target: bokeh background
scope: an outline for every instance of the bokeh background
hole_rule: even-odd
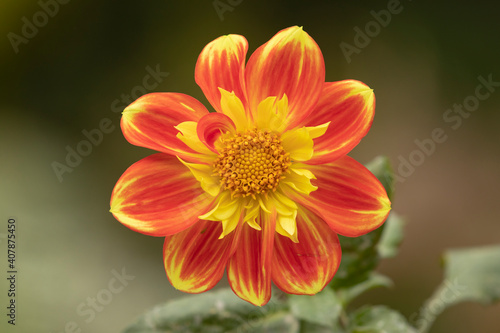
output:
[[[475,93],[479,75],[500,83],[499,5],[492,1],[400,1],[400,11],[348,60],[339,46],[343,42],[355,46],[355,26],[364,31],[365,25],[374,19],[370,12],[386,9],[391,1],[219,1],[229,7],[220,16],[212,1],[68,1],[48,10],[54,13],[43,25],[42,4],[53,2],[3,0],[0,4],[1,52],[0,127],[1,146],[0,231],[2,277],[6,269],[6,244],[7,218],[13,216],[18,220],[18,315],[16,328],[6,326],[6,278],[1,278],[1,327],[13,332],[63,332],[72,321],[84,332],[119,332],[146,309],[171,298],[183,295],[167,283],[162,262],[162,239],[144,236],[129,230],[116,221],[108,211],[110,193],[117,179],[128,166],[152,152],[127,143],[118,127],[123,95],[140,95],[148,67],[164,72],[153,91],[183,92],[208,103],[194,80],[194,67],[199,53],[206,44],[220,35],[235,33],[244,35],[250,43],[249,54],[281,29],[293,25],[300,25],[320,44],[325,60],[327,81],[355,78],[375,88],[377,100],[376,117],[370,133],[350,154],[364,164],[380,154],[389,156],[396,172],[417,148],[415,141],[429,139],[434,128],[442,128],[448,137],[410,174],[397,183],[393,209],[407,218],[406,235],[398,257],[384,261],[378,270],[394,279],[394,288],[369,292],[357,303],[386,304],[411,317],[442,279],[440,256],[445,249],[500,243],[500,162],[499,127],[500,86],[454,129],[443,118],[444,112]],[[500,305],[461,304],[444,312],[430,332],[499,333]],[[104,118],[110,119],[113,127],[78,165],[58,179],[52,165],[54,161],[65,164],[67,146],[74,149],[85,137],[81,131],[96,129]],[[92,309],[88,303],[107,287],[114,270],[135,277],[103,307],[83,315],[76,311]],[[13,46],[13,33],[21,37],[26,20],[33,23],[34,15],[40,25],[31,37]]]

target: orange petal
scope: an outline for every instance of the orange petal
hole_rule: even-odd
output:
[[[288,98],[289,113],[286,119],[288,128],[292,128],[301,123],[309,114],[319,98],[325,79],[325,69],[323,57],[320,49],[314,40],[299,27],[295,26],[283,30],[279,32],[265,44],[258,48],[249,59],[245,73],[249,106],[255,120],[257,115],[258,104],[270,96],[275,96],[280,100],[285,93]]]
[[[205,155],[199,153],[189,147],[176,136],[180,131],[174,127],[185,121],[193,121],[197,122],[202,116],[208,114],[208,110],[198,101],[192,97],[178,93],[150,93],[139,98],[127,107],[123,112],[123,116],[121,120],[121,125],[122,131],[126,139],[132,144],[170,154],[176,155],[186,160],[193,162],[207,162]]]
[[[214,198],[205,192],[191,173],[175,156],[159,153],[147,157],[130,166],[119,179],[113,190],[110,203],[111,211],[115,218],[130,229],[147,235],[158,236],[165,236],[174,234],[187,228],[198,221],[198,216],[207,213]]]
[[[214,145],[215,141],[218,139],[221,134],[228,132],[234,132],[236,128],[234,122],[226,115],[222,113],[209,113],[200,119],[197,125],[197,134],[200,141],[204,143],[207,147],[215,153],[218,154],[218,152]]]
[[[310,182],[319,188],[307,196],[283,186],[284,192],[297,202],[305,206],[324,219],[335,232],[344,236],[355,237],[365,234],[379,227],[386,219],[391,208],[391,204],[384,188],[374,175],[362,165],[347,155],[332,163],[306,167],[318,178]]]
[[[272,278],[273,282],[283,291],[290,294],[297,294],[314,295],[323,289],[330,281],[333,277],[339,266],[341,258],[341,248],[336,233],[329,228],[328,224],[315,214],[303,208],[298,211],[297,220],[298,243],[293,242],[290,238],[275,234]]]
[[[218,238],[222,230],[221,223],[210,221],[200,220],[191,227],[179,233],[165,238],[164,247],[164,261],[166,273],[169,280],[174,287],[184,292],[193,293],[200,293],[211,289],[222,278],[227,261],[231,254],[231,247],[234,237],[234,233],[219,240]]]
[[[248,47],[248,42],[243,36],[231,34],[231,35],[222,36],[209,43],[202,51],[198,59],[195,70],[195,80],[202,90],[209,101],[216,111],[221,112],[221,94],[218,88],[221,88],[229,92],[234,92],[239,99],[246,105],[246,98],[244,84],[244,74],[245,60]]]
[[[271,296],[271,264],[276,221],[276,211],[271,214],[261,213],[260,220],[261,231],[256,230],[246,223],[241,226],[241,234],[238,240],[237,248],[234,254],[230,259],[228,263],[227,272],[229,282],[232,289],[239,297],[255,305],[260,306],[265,305],[269,300]]]
[[[372,123],[375,111],[375,96],[372,89],[360,81],[352,80],[346,80],[342,81],[325,83],[318,103],[310,115],[305,122],[305,126],[315,126],[326,123],[331,121],[325,134],[315,139],[314,140],[314,153],[312,159],[306,162],[309,164],[321,164],[331,162],[345,155],[351,151],[367,133]]]

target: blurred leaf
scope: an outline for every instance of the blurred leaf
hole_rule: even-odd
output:
[[[375,288],[382,287],[389,287],[393,285],[393,282],[387,277],[383,275],[375,273],[372,273],[368,279],[358,284],[348,288],[339,289],[337,292],[338,296],[342,301],[344,307],[357,297],[367,291]]]
[[[500,246],[494,246],[454,250],[447,251],[444,255],[445,273],[445,282],[441,287],[445,289],[451,289],[456,298],[453,302],[473,301],[480,302],[484,304],[491,303],[500,300]]]
[[[243,332],[266,333],[299,333],[300,326],[299,322],[290,312],[286,311],[280,311],[267,316],[260,319],[249,322],[245,325],[239,326],[230,331],[223,331],[228,333],[232,332],[237,333]],[[205,328],[202,332],[207,332]]]
[[[485,247],[454,250],[450,250],[445,253],[443,257],[445,268],[445,279],[431,296],[420,310],[418,318],[415,323],[420,332],[427,332],[439,314],[440,314],[448,307],[461,302],[468,301],[475,301],[485,304],[492,303],[500,299],[500,246]]]
[[[291,311],[294,316],[305,321],[329,327],[333,327],[339,316],[342,309],[340,301],[336,295],[331,289],[325,288],[323,291],[313,296],[301,295],[289,295],[289,302]]]
[[[172,332],[194,333],[245,332],[287,332],[299,333],[299,322],[287,311],[285,303],[274,298],[265,306],[257,307],[237,297],[229,288],[221,290],[196,295],[192,295],[157,306],[140,317],[137,322],[127,328],[124,333],[133,333]]]
[[[378,253],[381,258],[388,258],[393,257],[397,255],[399,246],[403,238],[403,233],[405,222],[406,221],[395,212],[391,212],[386,222],[382,233],[381,238],[377,246]]]
[[[351,333],[416,333],[417,331],[410,325],[402,314],[384,306],[375,306],[371,307],[364,307],[356,311],[350,315],[350,320],[348,332]]]
[[[339,238],[342,249],[342,260],[339,268],[330,285],[335,289],[353,286],[366,280],[370,277],[370,273],[375,269],[378,264],[380,258],[378,252],[377,245],[380,240],[385,224],[377,229],[363,236],[352,238],[346,237],[339,235]],[[366,165],[366,166],[379,180],[387,191],[389,198],[392,198],[394,183],[394,178],[392,169],[389,161],[387,157],[379,156]]]
[[[325,326],[305,321],[301,321],[300,324],[300,333],[345,333],[345,331],[336,326],[332,327]]]

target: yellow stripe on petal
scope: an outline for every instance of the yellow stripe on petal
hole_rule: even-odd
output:
[[[249,59],[245,71],[246,88],[249,108],[254,116],[258,109],[258,105],[269,96],[275,96],[280,99],[286,94],[288,98],[288,104],[289,108],[287,120],[287,129],[297,127],[310,114],[320,95],[325,78],[325,70],[323,57],[319,48],[315,41],[300,27],[295,26],[283,30],[279,32],[265,44],[258,48]]]
[[[110,202],[112,214],[123,224],[134,231],[153,236],[165,236],[175,234],[186,229],[198,221],[198,216],[209,210],[212,206],[214,199],[203,190],[186,167],[181,164],[176,157],[161,152],[147,157],[135,163],[125,171],[116,184],[113,190]]]
[[[322,164],[332,162],[345,155],[360,142],[360,141],[367,133],[372,123],[375,110],[375,96],[372,89],[362,82],[354,80],[344,80],[342,81],[325,83],[322,90],[320,98],[313,111],[305,121],[304,126],[315,126],[332,121],[323,136],[314,138],[314,154],[307,164]]]
[[[219,88],[234,92],[242,101],[246,106],[246,92],[243,72],[244,74],[245,63],[248,44],[246,40],[243,36],[235,35],[226,35],[218,38],[207,45],[202,51],[198,59],[195,70],[195,80],[202,90],[210,103],[217,112],[221,112],[221,92]]]
[[[169,280],[175,288],[188,293],[199,293],[211,289],[223,276],[227,261],[232,253],[231,249],[233,244],[234,239],[233,235],[219,241],[217,238],[221,231],[221,227],[218,223],[210,221],[199,221],[188,229],[174,235],[166,237],[164,245],[164,263],[167,276]]]
[[[241,298],[257,306],[263,306],[268,302],[271,296],[271,283],[273,248],[276,226],[276,211],[271,214],[260,213],[259,219],[262,230],[260,231],[256,230],[245,224],[241,226],[241,231],[235,253],[229,260],[227,267],[227,276],[232,290]]]
[[[361,214],[370,215],[375,217],[375,219],[385,219],[388,215],[388,213],[391,209],[391,203],[387,196],[382,196],[377,199],[379,200],[380,205],[380,209],[368,211],[358,210],[352,210],[352,212],[359,214]]]
[[[208,114],[208,110],[198,101],[192,97],[178,93],[150,93],[142,96],[125,108],[121,121],[121,128],[126,140],[135,145],[178,156],[191,162],[200,162],[205,163],[207,160],[207,156],[194,150],[177,137],[179,130],[174,127],[179,124],[187,121],[198,122],[204,115]]]
[[[188,163],[184,161],[178,157],[178,158],[185,166],[189,168],[194,177],[199,181],[201,186],[206,192],[212,196],[216,196],[220,191],[221,186],[218,180],[218,177],[212,176],[213,172],[213,167],[209,165],[202,164]]]
[[[364,166],[347,155],[331,163],[320,165],[308,166],[317,178],[314,183],[319,189],[309,195],[304,195],[290,189],[287,185],[283,185],[282,191],[299,204],[306,207],[319,216],[337,233],[350,237],[357,237],[367,233],[381,226],[390,212],[390,201],[384,188],[378,179]]]
[[[298,231],[298,242],[294,242],[290,239],[276,235],[274,245],[272,278],[275,285],[286,293],[295,294],[313,295],[319,292],[328,284],[339,267],[341,256],[341,250],[338,237],[320,217],[301,207],[299,210],[296,222]]]
[[[310,159],[313,155],[313,141],[311,137],[307,128],[303,127],[304,128],[298,128],[285,132],[282,136],[282,144],[285,151],[290,154],[291,161],[306,161]]]

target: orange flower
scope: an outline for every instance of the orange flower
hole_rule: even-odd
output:
[[[111,213],[123,224],[133,230],[148,235],[165,237],[164,260],[167,277],[175,288],[190,293],[200,293],[211,289],[222,277],[226,267],[230,286],[239,297],[256,305],[265,305],[271,297],[271,281],[285,293],[313,295],[322,290],[337,271],[342,256],[337,234],[354,237],[362,235],[379,227],[385,220],[390,210],[390,202],[382,185],[365,167],[346,155],[369,130],[374,116],[375,98],[372,89],[357,80],[326,82],[323,56],[317,44],[302,28],[296,26],[282,30],[253,53],[245,67],[248,44],[243,36],[229,35],[218,38],[207,45],[200,54],[195,68],[195,79],[216,112],[211,114],[197,99],[178,93],[152,93],[139,98],[124,110],[120,126],[129,143],[161,152],[138,161],[125,171],[114,188],[111,199]]]

